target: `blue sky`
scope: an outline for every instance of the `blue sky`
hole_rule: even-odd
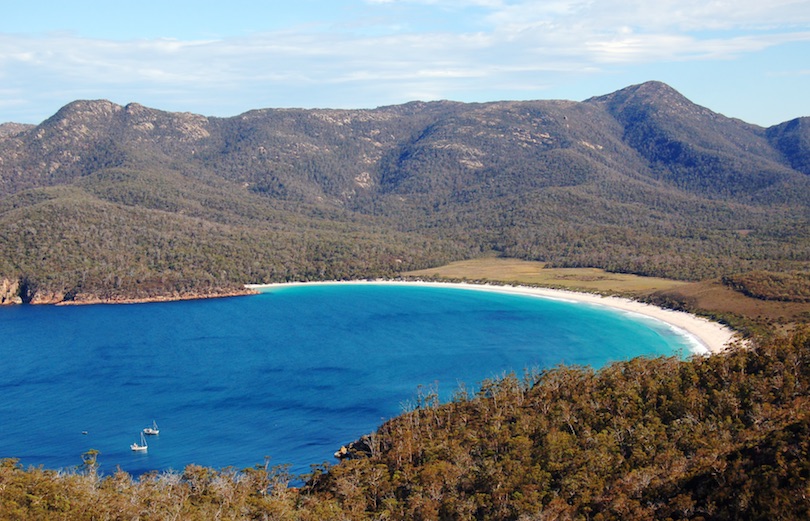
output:
[[[193,112],[209,116],[233,116],[254,108],[371,108],[417,100],[448,99],[467,102],[543,99],[581,100],[649,80],[664,81],[695,102],[725,115],[765,126],[810,114],[810,0],[552,0],[298,0],[294,2],[231,0],[92,1],[36,0],[6,3],[0,16],[0,122],[39,123],[75,99],[107,99],[120,104],[135,102],[161,110]]]

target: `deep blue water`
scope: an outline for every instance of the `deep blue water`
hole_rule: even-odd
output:
[[[314,285],[283,287],[257,296],[151,304],[68,306],[19,306],[0,308],[0,394],[0,457],[17,457],[23,465],[68,468],[81,464],[81,454],[91,448],[99,450],[102,471],[109,474],[118,466],[135,475],[151,470],[181,469],[191,463],[218,468],[232,466],[239,469],[261,463],[268,455],[272,464],[289,463],[294,474],[310,471],[310,465],[333,460],[332,452],[400,413],[416,396],[418,386],[435,387],[445,399],[463,382],[472,389],[485,378],[563,363],[595,366],[641,355],[688,354],[690,341],[661,323],[582,304],[464,289],[374,285]],[[149,439],[148,453],[133,453],[128,447],[154,418],[162,433]]]

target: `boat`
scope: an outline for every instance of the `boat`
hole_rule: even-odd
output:
[[[132,451],[147,451],[148,447],[143,432],[141,432],[140,437],[140,445],[137,441],[130,446]]]
[[[159,429],[154,419],[151,427],[147,427],[143,429],[143,433],[147,435],[158,435],[159,433]]]

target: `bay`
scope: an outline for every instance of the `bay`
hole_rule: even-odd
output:
[[[78,467],[83,451],[98,449],[102,473],[112,473],[117,466],[134,475],[154,470],[181,470],[190,463],[216,468],[246,468],[260,463],[289,464],[294,475],[310,471],[310,465],[333,460],[333,452],[411,406],[420,387],[436,390],[447,400],[463,381],[471,389],[487,378],[565,364],[598,366],[638,356],[687,355],[692,341],[662,323],[591,305],[500,293],[436,287],[338,284],[277,287],[256,296],[146,304],[70,306],[14,306],[0,309],[0,356],[4,362],[0,378],[0,457],[16,457],[21,464],[57,469]],[[148,438],[149,450],[140,454],[128,448],[154,419],[161,435]]]

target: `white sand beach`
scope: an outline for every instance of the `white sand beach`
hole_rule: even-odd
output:
[[[624,298],[614,297],[605,297],[595,294],[561,290],[521,286],[413,281],[361,280],[363,281],[336,281],[255,285],[247,285],[248,289],[259,290],[292,285],[333,284],[364,284],[415,285],[439,287],[452,287],[480,291],[490,291],[569,301],[609,307],[614,309],[637,314],[662,321],[692,339],[695,345],[693,352],[697,354],[715,354],[723,351],[740,338],[733,330],[723,325],[689,313],[665,309]]]

